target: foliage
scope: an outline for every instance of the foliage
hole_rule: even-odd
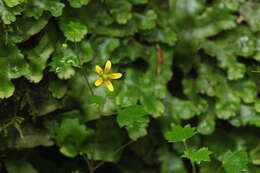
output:
[[[236,152],[227,151],[223,156],[223,160],[222,160],[224,168],[227,172],[234,173],[240,173],[238,172],[243,171],[247,170],[247,169],[246,165],[250,162],[249,161],[247,154],[244,150],[234,151]]]
[[[196,134],[195,130],[193,129],[195,128],[191,128],[190,125],[186,125],[185,127],[180,127],[182,126],[178,125],[174,127],[173,128],[173,129],[165,135],[167,140],[170,142],[179,142],[187,140],[189,138],[190,138]]]
[[[260,2],[256,0],[77,0],[0,0],[0,157],[0,172],[17,173],[55,172],[60,173],[84,172],[163,173],[186,173],[190,172],[205,173],[214,171],[232,173],[244,171],[255,173],[260,172],[259,161],[260,150],[258,132],[260,125],[260,73]],[[96,74],[95,69],[97,65],[103,67],[108,60],[112,61],[111,73],[122,73],[122,78],[113,81],[114,91],[108,91],[105,85],[95,87],[95,82],[99,76],[105,81],[114,78],[105,74]]]

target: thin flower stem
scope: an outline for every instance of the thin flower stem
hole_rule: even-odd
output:
[[[84,69],[83,66],[83,64],[81,64],[81,58],[78,56],[77,55],[79,63],[81,71],[82,71],[85,81],[86,80],[88,87],[89,88],[92,95],[94,96],[94,93],[90,84],[89,80],[87,78],[87,74]],[[78,50],[78,47],[76,42],[74,43],[76,51]]]
[[[83,68],[84,67],[80,67],[82,68],[83,75],[86,81],[92,95],[94,96],[94,93],[89,82],[87,78],[87,75]]]
[[[193,161],[191,160],[190,159],[192,167],[192,171],[193,173],[197,173],[195,165]],[[183,143],[186,151],[189,152],[190,152],[189,148],[187,144],[186,140],[183,140]]]
[[[185,150],[189,152],[189,150],[188,146],[185,139],[184,141],[183,139],[183,145],[184,143]]]
[[[89,168],[89,172],[92,173],[96,172],[95,171],[95,170],[92,166],[94,163],[94,158],[96,145],[97,135],[95,135],[94,144],[94,148],[92,154],[91,152],[91,156],[90,160],[85,156],[83,156],[87,163]],[[89,81],[87,77],[87,74],[84,69],[81,63],[81,59],[78,55],[77,57],[79,62],[80,69],[83,74],[83,76],[87,83],[88,87],[89,88],[92,95],[93,97],[94,95],[94,93],[91,86]],[[78,50],[78,47],[76,42],[74,43],[76,51]]]

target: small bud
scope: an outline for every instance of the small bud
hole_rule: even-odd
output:
[[[63,43],[62,46],[62,48],[67,48],[69,46],[65,43]]]

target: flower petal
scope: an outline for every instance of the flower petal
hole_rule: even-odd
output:
[[[95,86],[99,86],[103,83],[103,79],[101,78],[99,78],[99,79],[95,81]]]
[[[111,67],[111,65],[112,65],[110,60],[109,59],[106,63],[104,71],[104,73],[108,73],[110,71]]]
[[[112,73],[108,75],[109,79],[118,79],[122,77],[122,73]]]
[[[114,91],[114,88],[110,80],[105,80],[105,84],[108,89],[108,90],[113,91]]]
[[[103,69],[98,65],[96,65],[96,72],[100,75],[104,74],[103,73]]]

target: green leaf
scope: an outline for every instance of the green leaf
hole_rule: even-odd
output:
[[[43,77],[43,71],[46,67],[47,62],[51,55],[54,51],[55,47],[55,40],[54,42],[55,36],[52,34],[49,33],[54,31],[50,30],[48,34],[47,32],[40,41],[38,45],[33,49],[27,52],[27,57],[29,60],[29,66],[30,64],[29,70],[30,70],[29,74],[26,75],[26,78],[30,80],[32,82],[37,83],[41,81]]]
[[[170,104],[172,108],[171,109],[171,115],[174,117],[178,119],[189,119],[195,116],[195,115],[199,115],[207,111],[207,107],[208,107],[207,103],[204,99],[200,98],[197,98],[193,100],[183,100],[178,98],[174,98],[172,99]]]
[[[230,51],[231,52],[225,52],[220,48],[212,42],[204,42],[202,45],[203,48],[207,50],[208,53],[212,56],[217,57],[220,62],[220,67],[228,70],[228,79],[230,80],[234,80],[239,79],[243,77],[245,72],[246,72],[246,68],[244,64],[240,63],[237,61],[235,56],[233,55],[232,54],[231,49],[226,49]]]
[[[13,7],[25,2],[27,1],[25,0],[4,0],[4,1],[8,7]]]
[[[38,171],[34,168],[32,164],[26,161],[22,160],[15,160],[11,159],[13,160],[5,160],[5,165],[7,169],[8,173],[38,173]]]
[[[132,105],[118,112],[117,121],[120,127],[122,127],[126,126],[127,129],[130,137],[131,139],[136,140],[141,137],[146,135],[147,133],[146,128],[147,128],[149,123],[149,119],[146,112],[142,106],[138,105]]]
[[[221,8],[214,6],[212,7],[208,7],[202,15],[197,17],[196,23],[193,30],[193,33],[192,33],[195,38],[204,38],[210,36],[215,35],[221,31],[221,30],[225,30],[233,28],[237,25],[236,24],[234,21],[236,16],[232,16],[229,11],[224,8],[220,7]],[[214,19],[214,20],[211,19],[215,18]]]
[[[253,125],[258,127],[260,126],[260,122],[259,113],[257,113],[252,105],[248,105],[242,104],[239,109],[236,116],[230,119],[230,123],[234,126],[244,126],[250,124],[248,125]]]
[[[145,95],[143,95],[143,96],[140,100],[144,107],[144,110],[148,113],[152,115],[152,116],[156,118],[156,117],[160,117],[161,115],[164,111],[164,105],[152,94],[147,95],[149,94]]]
[[[59,99],[63,98],[66,93],[68,88],[67,87],[66,83],[64,81],[58,80],[54,80],[50,82],[49,83],[49,90],[54,98],[58,98]]]
[[[49,18],[49,16],[48,15],[44,15],[37,19],[31,18],[20,18],[10,25],[8,32],[8,35],[12,41],[16,43],[20,43],[25,41],[29,39],[32,36],[38,33],[47,25]]]
[[[57,55],[59,56],[55,56],[52,58],[52,62],[49,64],[51,67],[51,71],[52,71],[58,74],[58,78],[63,79],[68,79],[72,77],[75,73],[75,72],[74,68],[72,68],[73,66],[77,67],[77,61],[78,61],[77,57],[73,56],[64,57]]]
[[[255,101],[254,107],[255,107],[256,112],[260,113],[260,99],[258,97]]]
[[[12,10],[10,8],[6,7],[3,1],[1,0],[0,1],[0,14],[1,18],[5,25],[6,24],[10,24],[16,20],[15,14],[13,14]]]
[[[79,144],[84,141],[86,137],[90,135],[93,132],[89,129],[87,129],[85,125],[81,124],[80,125],[79,119],[75,118],[69,118],[63,120],[59,128],[57,128],[56,133],[57,134],[56,139],[58,143],[58,144],[62,144],[66,142],[66,140],[69,140],[69,142],[73,142],[73,141],[77,144]],[[74,140],[70,139],[72,138],[76,139]]]
[[[206,111],[206,116],[201,116],[200,119],[199,123],[197,128],[198,132],[204,135],[208,135],[214,132],[216,124],[215,121],[216,116],[215,113],[215,109],[213,107],[214,102],[213,104],[212,102],[212,106],[210,103],[211,106],[209,107],[207,113]]]
[[[142,53],[140,52],[141,56],[145,57],[149,64],[149,68],[145,73],[139,68],[128,68],[124,76],[125,79],[124,82],[125,83],[119,93],[117,98],[117,103],[126,106],[132,105],[137,103],[139,100],[144,107],[146,112],[155,118],[161,116],[164,111],[164,106],[160,100],[166,96],[167,92],[166,83],[168,83],[171,78],[172,74],[171,68],[172,58],[172,51],[165,49],[160,49],[161,53],[163,53],[163,57],[164,64],[159,67],[155,62],[157,61],[156,50],[154,47],[145,47],[144,45]],[[145,64],[140,64],[141,66]],[[156,75],[156,78],[153,76]],[[136,55],[139,56],[139,54]],[[131,95],[128,94],[131,93]]]
[[[168,20],[162,20],[164,27],[170,26],[178,35],[178,41],[175,47],[175,61],[184,73],[188,73],[192,68],[193,64],[195,64],[198,59],[197,54],[198,47],[200,46],[202,40],[203,40],[207,37],[213,36],[219,33],[224,30],[232,29],[236,26],[235,17],[227,9],[218,7],[213,5],[209,8],[206,8],[206,1],[202,0],[194,0],[190,1],[186,0],[172,0],[169,4],[169,11],[167,14],[167,7],[164,12],[159,12],[163,14],[162,19],[170,19]],[[161,11],[161,8],[158,8],[158,11]],[[182,49],[185,47],[187,49]]]
[[[255,82],[249,81],[238,81],[234,83],[230,83],[222,84],[222,87],[219,87],[217,93],[219,100],[216,104],[216,106],[217,116],[220,118],[227,119],[236,115],[236,113],[239,109],[240,104],[242,99],[245,103],[253,103],[257,95]],[[225,91],[227,93],[222,93]]]
[[[49,64],[51,68],[50,70],[56,73],[60,79],[68,79],[72,77],[75,73],[75,71],[73,67],[80,67],[85,63],[90,61],[93,57],[93,51],[91,46],[89,42],[85,40],[84,40],[79,43],[75,44],[71,43],[66,44],[66,47],[61,46],[63,45],[58,45],[55,54],[52,58],[52,62]]]
[[[199,93],[204,94],[211,97],[216,95],[216,93],[215,86],[218,80],[218,76],[213,72],[213,68],[212,68],[211,64],[205,63],[203,64],[201,64],[201,66],[198,70],[198,75],[199,73],[198,79],[196,81],[196,87]]]
[[[2,69],[2,73],[0,75],[0,84],[1,82],[0,89],[0,98],[7,98],[13,95],[13,93],[15,89],[11,81],[11,79],[19,78],[20,77],[24,75],[28,74],[28,65],[24,59],[23,60],[23,55],[20,51],[14,44],[8,43],[7,44],[3,41],[1,41],[0,46],[0,68]]]
[[[223,6],[228,9],[232,11],[233,12],[238,10],[239,4],[240,2],[236,0],[225,0],[217,2],[220,3],[218,5],[219,7],[223,7]]]
[[[68,0],[71,6],[75,8],[79,8],[83,6],[88,4],[90,1],[91,0]]]
[[[221,119],[228,119],[235,116],[236,114],[236,112],[239,108],[240,104],[239,102],[235,103],[234,101],[234,103],[227,101],[222,100],[218,100],[216,104],[216,107],[217,117]]]
[[[86,26],[83,24],[77,21],[71,20],[67,18],[62,18],[64,19],[60,20],[60,27],[64,34],[67,39],[73,42],[78,42],[82,40],[84,38],[88,31]]]
[[[69,8],[65,9],[64,14],[65,17],[73,19],[87,26],[89,33],[97,33],[97,31],[99,27],[103,27],[111,24],[115,21],[114,20],[108,9],[108,7],[101,1],[95,1],[91,0],[87,5],[80,8]],[[77,2],[79,1],[75,1],[73,2]],[[98,14],[97,12],[98,10]]]
[[[156,15],[155,11],[151,10],[147,10],[144,15],[138,13],[134,13],[133,16],[133,20],[137,21],[136,22],[137,27],[141,30],[149,30],[155,28],[156,24],[157,15]]]
[[[201,64],[200,68],[198,72],[199,76],[196,82],[197,88],[197,92],[207,95],[211,97],[217,97],[217,100],[215,104],[216,114],[217,117],[223,119],[228,119],[232,117],[235,117],[240,108],[240,104],[244,102],[245,103],[254,103],[257,96],[257,90],[255,82],[251,80],[246,80],[228,81],[223,73],[215,68],[213,68],[212,63],[204,63],[206,64]]]
[[[165,137],[168,142],[179,142],[184,141],[190,138],[196,134],[195,128],[190,127],[190,125],[186,125],[185,127],[179,126],[181,125],[177,125],[173,127],[172,130],[169,131],[165,133]]]
[[[234,88],[237,92],[237,93],[244,102],[245,103],[251,103],[255,102],[255,100],[257,97],[257,88],[256,83],[250,80],[247,80],[243,81],[237,81],[239,82],[235,83]]]
[[[80,123],[78,118],[66,118],[68,119],[64,119],[61,124],[56,130],[56,134],[55,138],[59,146],[61,147],[60,150],[63,154],[69,157],[75,157],[79,152],[82,146],[84,141],[93,134],[93,130],[88,128],[83,124]]]
[[[92,40],[91,44],[95,52],[95,57],[98,57],[97,62],[95,63],[100,64],[105,64],[106,60],[108,60],[114,50],[119,47],[120,43],[120,40],[116,38],[108,37],[97,37],[93,40]]]
[[[31,17],[38,18],[42,15],[44,11],[48,11],[50,12],[52,16],[57,17],[62,15],[63,8],[66,6],[58,0],[46,0],[42,1],[36,0],[31,0],[26,4],[26,8],[25,12],[26,16]]]
[[[259,19],[260,11],[260,4],[252,1],[247,1],[249,2],[244,2],[241,6],[240,4],[239,12],[245,19],[246,21],[250,26],[252,30],[256,32],[256,31],[260,31],[260,17]]]
[[[181,156],[189,159],[193,162],[195,162],[199,164],[203,161],[210,161],[210,159],[209,155],[210,155],[213,153],[207,149],[209,148],[204,147],[202,149],[201,147],[198,151],[192,152],[184,151],[184,154]]]
[[[75,45],[75,43],[72,47],[71,45],[71,49],[73,49],[75,53],[78,57],[79,61],[79,65],[82,66],[84,66],[82,65],[91,61],[94,55],[94,51],[92,47],[90,42],[86,40],[82,40],[80,43]]]
[[[108,7],[110,12],[115,19],[117,23],[122,24],[126,24],[128,20],[132,18],[131,10],[132,8],[132,4],[125,0],[115,0],[117,1],[111,0],[106,0],[105,2]]]
[[[206,63],[201,65],[199,72],[198,70],[199,76],[197,81],[197,92],[213,97],[213,96],[218,98],[215,104],[216,114],[217,117],[223,119],[228,119],[235,116],[240,107],[241,102],[250,103],[254,102],[256,95],[256,87],[254,82],[250,80],[246,81],[242,80],[232,81],[228,81],[223,73],[215,68],[213,68],[212,63]]]
[[[227,151],[223,156],[222,160],[223,166],[225,170],[228,173],[240,173],[242,171],[246,171],[247,169],[247,165],[250,161],[248,157],[247,152],[244,150],[237,150],[239,151],[230,152],[232,151]]]
[[[100,35],[110,36],[115,37],[123,37],[130,36],[134,35],[137,29],[135,23],[135,22],[130,20],[126,25],[123,25],[115,23],[112,24],[107,26],[100,26],[100,25],[95,29],[95,33],[99,34]]]
[[[144,34],[146,39],[150,42],[158,42],[165,43],[171,46],[174,46],[177,40],[177,35],[173,30],[169,28],[161,29],[155,28],[157,29],[154,29],[145,33]]]
[[[256,40],[253,34],[248,28],[244,27],[240,26],[242,27],[238,27],[234,30],[229,32],[226,32],[223,36],[218,39],[214,41],[206,41],[202,43],[201,47],[205,49],[209,55],[210,55],[217,58],[219,62],[219,66],[224,69],[227,69],[228,77],[229,80],[234,80],[241,79],[244,75],[246,71],[246,66],[242,63],[238,62],[237,57],[237,56],[241,56],[248,57],[252,56],[256,50]],[[234,42],[235,44],[230,45],[230,42]]]
[[[114,54],[113,61],[115,63],[121,62],[122,60],[127,61],[127,59],[130,59],[132,61],[133,61],[141,57],[145,57],[149,56],[150,50],[151,49],[149,49],[136,40],[132,39],[123,39],[121,43],[119,48],[116,49]]]

